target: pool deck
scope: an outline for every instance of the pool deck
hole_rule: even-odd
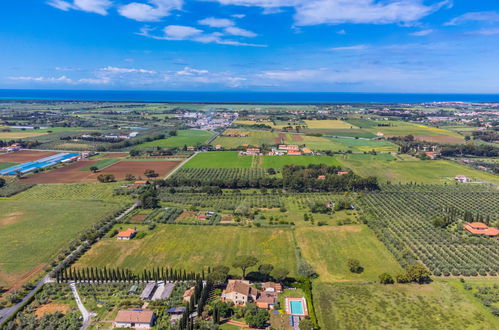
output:
[[[308,312],[306,300],[304,297],[298,298],[290,297],[286,297],[285,303],[286,307],[286,314],[290,315],[303,316],[307,316],[308,314]],[[291,305],[291,301],[298,301],[302,303],[303,313],[304,314],[292,314]]]

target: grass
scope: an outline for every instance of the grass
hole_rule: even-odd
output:
[[[392,126],[373,126],[367,129],[375,134],[379,132],[383,133],[386,136],[404,136],[408,135],[421,136],[446,136],[462,138],[464,139],[462,136],[455,132],[444,129],[431,127],[423,125],[398,121],[382,121],[381,124],[388,124]]]
[[[93,164],[81,169],[81,171],[90,171],[90,168],[93,167],[97,167],[98,170],[100,170],[113,164],[119,161],[119,159],[113,158],[106,158],[108,159],[103,159]]]
[[[84,200],[95,201],[118,202],[122,202],[131,201],[130,197],[125,195],[115,196],[113,191],[121,184],[115,183],[109,183],[105,184],[97,183],[73,183],[71,184],[39,184],[32,188],[19,194],[12,196],[11,199],[26,201],[36,201],[51,200],[55,201],[60,200]]]
[[[1,200],[0,208],[0,285],[8,286],[27,277],[34,268],[40,271],[42,266],[48,262],[59,250],[63,248],[82,231],[117,209],[117,204],[94,201],[31,200],[27,198],[26,200]]]
[[[402,268],[386,248],[376,237],[368,227],[363,225],[346,225],[344,226],[306,227],[297,228],[296,233],[297,242],[302,251],[303,256],[320,275],[321,281],[358,281],[363,280],[376,281],[381,273],[388,272],[394,275],[402,272]],[[349,271],[347,264],[347,260],[351,258],[359,260],[361,265],[365,269],[362,273],[356,274]]]
[[[351,124],[344,121],[338,120],[305,120],[305,124],[307,125],[309,129],[355,129],[359,127],[357,127]]]
[[[331,138],[332,142],[339,143],[347,147],[349,150],[366,152],[369,151],[374,150],[378,152],[398,152],[398,146],[394,144],[384,140],[371,140],[363,139],[341,138]]]
[[[245,144],[248,144],[254,146],[259,146],[263,144],[272,145],[277,144],[275,139],[279,137],[278,133],[258,131],[247,131],[230,129],[229,131],[236,131],[242,133],[248,134],[248,137],[231,137],[221,136],[216,138],[211,144],[216,145],[220,144],[223,147],[228,149],[235,148],[239,147]]]
[[[436,281],[428,285],[408,284],[396,285],[337,283],[315,283],[313,291],[315,305],[322,328],[327,329],[495,329],[499,328],[499,322],[489,313],[481,308],[470,298],[465,296],[457,289],[445,281]]]
[[[7,140],[20,139],[34,137],[36,137],[47,134],[46,133],[29,131],[19,131],[17,132],[0,132],[0,140]]]
[[[335,157],[327,156],[263,156],[263,163],[261,167],[266,168],[281,168],[285,166],[290,164],[297,165],[306,166],[310,164],[326,164],[332,166],[342,166]]]
[[[295,267],[295,257],[291,231],[287,229],[268,229],[216,226],[164,225],[158,225],[153,231],[149,231],[146,226],[138,226],[138,233],[146,231],[146,236],[140,239],[134,239],[130,241],[118,241],[114,238],[107,238],[100,241],[77,262],[76,267],[125,267],[138,271],[158,266],[172,267],[194,271],[199,271],[205,267],[221,264],[231,266],[238,255],[255,255],[261,263],[269,263],[277,267],[284,267],[294,273]],[[241,275],[241,270],[233,269],[231,273]],[[116,227],[126,229],[126,225]]]
[[[356,173],[362,176],[377,176],[383,182],[389,181],[392,183],[405,183],[434,184],[454,183],[454,177],[457,175],[464,175],[474,180],[481,180],[499,184],[499,178],[492,174],[472,169],[463,165],[450,161],[443,160],[427,161],[393,161],[363,160],[348,158],[350,159],[339,159],[346,167],[350,168]]]
[[[349,137],[368,138],[374,138],[376,137],[373,133],[358,129],[346,129],[342,130],[338,129],[308,129],[302,132],[309,133],[320,133],[325,136],[332,136]]]
[[[173,147],[194,146],[205,143],[209,139],[213,136],[213,133],[208,131],[202,130],[178,130],[176,136],[144,143],[136,146],[133,148],[153,148],[157,147],[168,148]]]
[[[10,162],[0,162],[0,170],[2,170],[13,166],[18,165],[18,163]]]
[[[198,153],[182,167],[187,168],[252,168],[252,156],[239,156],[237,152],[210,152],[208,153]]]

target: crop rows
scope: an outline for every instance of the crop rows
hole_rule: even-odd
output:
[[[422,262],[436,275],[490,275],[495,276],[499,271],[499,245],[497,239],[484,237],[470,237],[462,228],[462,220],[444,229],[435,227],[431,220],[435,216],[445,217],[447,209],[453,208],[463,213],[466,211],[477,212],[484,217],[497,220],[499,203],[499,194],[491,190],[468,192],[458,191],[447,187],[417,188],[412,191],[406,186],[398,190],[395,185],[390,192],[380,192],[368,194],[361,199],[362,208],[369,225],[380,239],[402,264],[406,264],[418,260]]]
[[[249,207],[262,208],[278,208],[282,206],[281,198],[277,195],[259,194],[236,194],[214,195],[209,195],[201,193],[177,193],[173,194],[167,193],[161,193],[160,197],[162,201],[187,205],[206,208],[212,208],[216,210],[234,210],[241,205],[245,205]]]
[[[266,176],[265,170],[253,168],[227,168],[223,169],[209,168],[181,168],[173,175],[171,179],[180,181],[184,180],[188,181],[197,180],[208,184],[216,181],[237,180],[247,180],[252,181]]]

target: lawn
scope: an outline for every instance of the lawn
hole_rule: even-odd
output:
[[[227,226],[158,225],[154,230],[149,231],[146,226],[138,226],[139,235],[145,231],[147,236],[129,241],[119,241],[114,238],[105,238],[92,247],[77,263],[76,267],[125,267],[137,271],[158,266],[185,269],[189,271],[199,271],[205,267],[221,264],[231,266],[238,255],[254,255],[263,263],[270,263],[277,267],[283,267],[295,274],[295,256],[291,229],[273,229],[247,228]],[[231,273],[241,276],[241,269],[232,269]],[[125,229],[126,225],[119,225],[116,227]]]
[[[327,329],[499,329],[499,321],[489,312],[478,306],[476,302],[445,281],[438,280],[428,285],[408,284],[386,285],[361,283],[324,283],[316,282],[313,289],[315,306],[322,328]]]
[[[266,168],[281,168],[285,166],[290,164],[295,165],[307,166],[310,164],[326,164],[332,166],[342,166],[335,157],[327,156],[263,156],[263,163],[261,167]]]
[[[305,123],[309,129],[354,129],[359,128],[351,124],[344,121],[338,120],[304,120]]]
[[[441,160],[427,161],[392,161],[362,160],[350,158],[348,159],[339,159],[346,167],[350,168],[356,173],[362,176],[377,176],[381,182],[402,183],[435,184],[454,183],[454,177],[457,175],[465,175],[473,180],[481,180],[495,183],[499,183],[499,178],[492,174],[472,169],[463,165],[450,161]]]
[[[30,276],[41,271],[43,267],[59,250],[63,248],[81,232],[117,209],[118,204],[107,203],[96,201],[81,201],[41,200],[25,199],[27,200],[1,200],[0,208],[0,285],[9,286]]]
[[[176,136],[171,137],[164,139],[147,142],[139,145],[133,148],[153,148],[157,147],[168,148],[174,147],[193,146],[204,143],[213,136],[213,133],[208,131],[202,130],[178,130]]]
[[[0,162],[0,170],[8,168],[13,166],[18,165],[18,163],[8,162]]]
[[[237,152],[227,151],[229,152],[219,152],[199,153],[197,154],[182,167],[184,168],[252,168],[252,163],[253,157],[249,156],[239,156]]]
[[[342,226],[306,227],[301,227],[296,230],[296,239],[302,251],[303,256],[320,275],[320,281],[358,281],[363,280],[376,281],[381,273],[388,272],[394,275],[402,272],[402,268],[391,254],[386,248],[376,237],[368,227],[363,225],[346,225]],[[365,269],[361,274],[355,274],[350,272],[347,265],[347,260],[351,258],[359,260],[361,265]]]

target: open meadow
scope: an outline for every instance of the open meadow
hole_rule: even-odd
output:
[[[200,153],[196,154],[193,158],[183,165],[183,168],[251,168],[252,164],[252,156],[239,156],[237,151],[231,151],[229,152],[218,152]]]
[[[120,204],[99,201],[67,200],[45,200],[41,194],[40,199],[28,197],[16,200],[4,199],[0,200],[0,285],[10,287],[40,273],[43,268],[60,249],[64,248],[81,232],[117,209]]]
[[[314,300],[321,327],[325,329],[499,329],[499,321],[484,307],[480,305],[476,298],[467,296],[450,284],[442,280],[438,280],[428,285],[410,284],[403,284],[387,285],[363,283],[331,283],[315,282],[314,289]]]
[[[169,137],[165,139],[162,139],[144,143],[133,147],[134,149],[147,148],[154,148],[158,147],[165,148],[177,147],[190,146],[194,146],[205,143],[209,139],[213,136],[213,133],[208,131],[202,130],[178,130],[176,136]]]
[[[359,127],[357,127],[347,122],[339,120],[305,120],[304,122],[308,129],[355,129]]]
[[[272,264],[276,267],[283,267],[295,274],[295,255],[291,230],[283,228],[276,229],[266,228],[246,228],[227,226],[157,225],[154,230],[148,230],[146,226],[138,226],[139,236],[141,232],[146,235],[141,238],[137,238],[130,241],[119,241],[115,238],[105,238],[96,244],[76,263],[75,267],[123,267],[138,271],[155,267],[171,267],[183,269],[190,271],[200,271],[205,268],[219,264],[231,266],[239,255],[253,255],[259,258],[260,262]],[[231,273],[240,275],[241,271],[237,269],[232,269]],[[117,228],[126,229],[127,225],[117,225]]]
[[[296,237],[303,256],[319,274],[320,281],[324,282],[337,281],[376,281],[381,273],[388,272],[394,275],[398,273],[402,272],[402,268],[391,254],[368,227],[364,225],[346,225],[342,226],[306,227],[301,227],[296,230]],[[347,263],[348,259],[355,259],[359,260],[361,265],[364,269],[362,273],[356,274],[350,272]]]

